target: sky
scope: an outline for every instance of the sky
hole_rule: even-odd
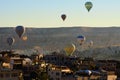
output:
[[[76,26],[95,27],[108,27],[115,26],[119,27],[120,25],[120,0],[0,0],[0,27],[14,27],[18,25],[22,25],[26,27],[36,27],[43,28],[48,27],[46,28],[57,27],[72,27]],[[88,11],[87,11],[84,4],[88,1],[91,1],[93,4],[93,6],[89,13]],[[61,18],[61,14],[66,14],[67,16],[65,21],[64,22]]]

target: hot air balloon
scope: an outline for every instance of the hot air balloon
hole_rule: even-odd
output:
[[[92,2],[89,2],[89,1],[85,3],[85,6],[88,11],[89,12],[93,6]]]
[[[61,17],[63,21],[66,19],[66,14],[62,14]]]
[[[77,37],[79,43],[81,46],[86,39],[85,36],[81,35]]]
[[[27,36],[23,36],[22,39],[24,41],[26,41],[28,39]]]
[[[88,46],[90,47],[93,46],[93,41],[90,41]]]
[[[15,30],[19,37],[20,39],[22,36],[25,32],[25,28],[22,26],[17,26]]]
[[[10,46],[14,44],[15,40],[13,37],[9,37],[8,39],[7,37],[7,42],[9,45]]]
[[[70,56],[72,55],[76,48],[74,44],[71,44],[67,45],[64,49],[67,55]]]

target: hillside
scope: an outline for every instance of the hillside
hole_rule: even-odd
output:
[[[78,44],[77,39],[76,37],[80,35],[84,35],[86,38],[86,42],[84,44],[82,49],[85,50],[89,49],[88,48],[87,44],[91,39],[94,43],[94,46],[93,44],[92,48],[96,48],[105,47],[103,48],[114,46],[120,46],[120,28],[118,27],[97,27],[99,28],[91,27],[63,27],[59,28],[28,28],[26,29],[26,33],[24,35],[28,37],[28,40],[26,41],[22,41],[22,40],[18,38],[18,36],[15,32],[14,28],[0,28],[0,48],[1,50],[13,49],[21,49],[23,50],[28,49],[32,49],[36,47],[40,47],[47,51],[49,51],[62,50],[65,46],[66,44],[73,43],[76,45],[77,49],[80,49],[80,45]],[[15,38],[15,42],[14,45],[10,46],[7,44],[6,39],[10,36],[11,36]]]

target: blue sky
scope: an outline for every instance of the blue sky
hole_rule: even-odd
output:
[[[22,25],[28,27],[41,27],[39,28],[48,27],[67,27],[78,26],[97,27],[105,27],[116,26],[120,26],[120,0],[0,0],[0,26],[3,27],[13,27],[18,25]],[[93,7],[90,12],[87,11],[84,5],[86,1],[90,1],[93,3]],[[66,14],[67,16],[66,20],[63,22],[60,16],[62,15],[60,14]]]

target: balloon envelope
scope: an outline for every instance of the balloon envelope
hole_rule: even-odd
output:
[[[66,15],[64,14],[62,14],[61,17],[63,21],[66,19]]]
[[[68,56],[72,55],[76,48],[74,44],[71,44],[67,45],[64,49],[66,53]]]
[[[79,43],[81,46],[86,39],[85,36],[81,35],[77,37]]]
[[[89,47],[93,46],[93,41],[90,41],[89,43]]]
[[[15,30],[19,37],[20,39],[21,37],[25,32],[25,28],[22,26],[17,26]]]
[[[24,41],[26,41],[28,39],[27,36],[23,36],[22,39]]]
[[[15,40],[14,38],[10,37],[8,39],[7,37],[7,42],[10,46],[14,44]]]
[[[89,12],[93,6],[92,2],[87,2],[86,1],[85,6],[88,11]]]

